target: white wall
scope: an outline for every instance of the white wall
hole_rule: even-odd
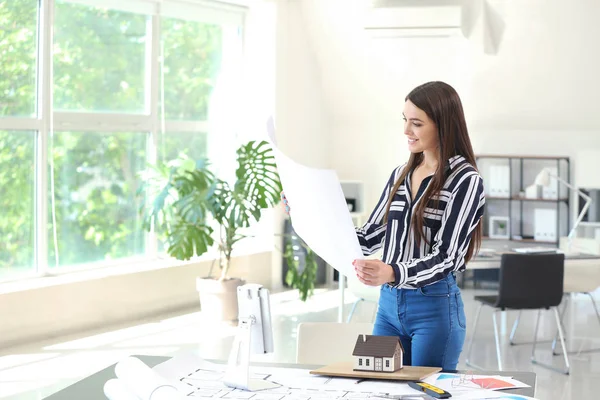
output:
[[[596,24],[600,11],[600,2],[593,0],[575,0],[567,3],[557,0],[507,0],[487,1],[486,5],[491,28],[499,44],[496,54],[485,54],[484,49],[482,2],[466,0],[466,4],[473,5],[470,22],[473,28],[468,39],[398,39],[373,42],[367,38],[362,25],[367,2],[362,0],[302,0],[303,17],[311,23],[301,27],[291,27],[299,32],[307,32],[319,66],[319,76],[325,110],[329,113],[332,156],[332,165],[344,179],[360,179],[366,182],[367,202],[373,205],[392,167],[405,161],[408,155],[402,133],[401,111],[405,96],[414,86],[429,80],[443,80],[453,85],[462,97],[475,150],[479,153],[562,154],[573,156],[580,145],[600,148],[600,115],[597,111],[600,80],[597,76],[600,69],[600,24]]]
[[[307,35],[307,22],[303,2],[292,0],[277,0],[276,92],[275,112],[278,146],[289,156],[297,161],[309,166],[326,168],[330,166],[330,116],[324,100],[321,70]]]

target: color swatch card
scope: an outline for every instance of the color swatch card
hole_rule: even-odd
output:
[[[504,398],[520,400],[521,399],[529,399],[529,397],[498,392],[505,389],[512,389],[527,388],[531,386],[510,377],[495,375],[474,375],[470,374],[438,373],[424,380],[426,382],[452,393],[453,398],[467,399],[498,398]]]

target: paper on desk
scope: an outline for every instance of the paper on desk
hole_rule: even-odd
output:
[[[288,397],[282,397],[283,392],[294,390],[295,394],[288,398],[292,398],[296,395],[302,397],[303,391],[310,391],[314,395],[315,390],[320,392],[326,398],[338,396],[343,396],[344,392],[352,393],[352,398],[376,398],[375,393],[387,393],[396,395],[415,394],[419,392],[402,383],[396,382],[374,381],[363,381],[357,384],[358,379],[311,375],[308,369],[264,366],[250,366],[250,376],[255,379],[262,379],[277,383],[282,386],[272,390],[261,391],[261,396],[269,396],[272,392],[279,399]],[[200,391],[216,391],[226,388],[222,380],[226,366],[209,362],[201,358],[197,353],[188,351],[180,353],[169,360],[154,367],[155,372],[172,381],[183,381],[188,386],[188,393]]]
[[[104,387],[105,394],[112,400],[178,400],[183,398],[176,386],[155,372],[140,360],[134,357],[129,357],[116,364],[115,368],[115,373],[118,379],[112,379],[107,382]]]
[[[498,375],[475,375],[451,373],[439,373],[426,378],[424,381],[451,393],[453,398],[466,400],[471,399],[504,398],[512,398],[502,396],[516,396],[511,394],[499,392],[499,390],[508,389],[527,388],[531,386],[512,378]],[[517,400],[523,400],[529,398],[520,396],[513,399]]]
[[[214,371],[215,373],[223,373],[226,369],[226,364],[221,364],[213,363],[202,358],[195,351],[182,350],[168,360],[153,367],[153,371],[159,375],[170,381],[178,381],[183,374],[187,375],[191,371],[195,371],[199,369],[203,369],[209,371]]]
[[[200,370],[204,370],[204,375],[210,378],[210,384],[212,388],[221,389],[227,386],[221,381],[226,369],[226,365],[213,363],[205,360],[199,356],[196,352],[185,350],[179,352],[168,360],[153,367],[153,371],[176,385],[179,391],[186,396],[195,391],[195,388],[181,381],[181,378],[190,376],[192,372],[196,372]]]
[[[478,375],[449,373],[437,373],[425,379],[426,382],[450,392],[455,392],[461,390],[479,390],[483,389],[496,390],[508,389],[527,388],[530,386],[513,378],[499,375]]]
[[[452,399],[455,400],[538,400],[538,399],[522,395],[508,393],[504,393],[496,391],[486,390],[481,390],[477,392],[462,393],[458,393],[452,392]]]
[[[105,383],[104,388],[104,393],[108,400],[140,400],[137,396],[128,389],[124,382],[118,379],[111,379]]]
[[[268,133],[275,156],[278,171],[285,195],[289,202],[291,210],[290,214],[292,225],[295,231],[313,251],[339,272],[345,275],[355,274],[351,261],[364,258],[339,180],[335,171],[308,167],[295,162],[278,149],[275,139],[275,130],[274,123],[271,117],[267,124]]]

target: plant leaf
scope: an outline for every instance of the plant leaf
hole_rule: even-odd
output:
[[[247,227],[252,222],[260,220],[261,210],[275,206],[279,201],[282,188],[277,172],[274,155],[267,141],[251,141],[239,148],[237,152],[238,166],[236,173],[237,180],[234,186],[232,194],[232,204],[229,206],[234,208],[234,217],[240,226]]]
[[[195,225],[186,223],[180,219],[174,226],[172,231],[170,231],[168,236],[169,240],[168,254],[180,260],[188,260],[196,255],[200,255],[206,252],[209,247],[213,245],[214,241],[212,237],[213,229],[206,225]]]
[[[293,236],[294,240],[286,244],[284,255],[288,268],[286,276],[286,282],[291,288],[298,289],[301,301],[306,301],[309,297],[313,295],[318,267],[316,259],[316,255],[300,238]],[[294,252],[294,241],[303,247],[305,251],[303,269],[301,270],[300,260]]]

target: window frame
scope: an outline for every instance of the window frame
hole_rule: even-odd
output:
[[[36,131],[35,150],[35,169],[34,222],[35,230],[33,275],[42,276],[65,273],[69,270],[83,270],[87,264],[75,266],[60,266],[49,269],[49,246],[53,246],[48,237],[47,225],[53,209],[48,203],[52,188],[49,184],[52,161],[48,156],[50,139],[55,131],[134,132],[145,132],[150,135],[147,153],[147,163],[154,163],[157,159],[157,146],[159,134],[170,132],[208,132],[209,120],[195,121],[161,121],[159,106],[160,86],[161,31],[160,22],[163,17],[181,18],[187,20],[237,26],[241,30],[240,41],[240,61],[243,61],[243,55],[246,29],[247,1],[187,0],[63,0],[67,2],[148,15],[148,43],[146,51],[146,85],[145,112],[136,114],[100,112],[54,111],[53,102],[53,40],[56,0],[38,0],[36,115],[31,117],[0,117],[0,130]],[[157,237],[154,232],[146,233],[146,245],[145,260],[159,260]],[[128,259],[111,260],[105,264],[113,265],[120,260],[126,265]],[[91,263],[88,268],[98,268],[98,263]],[[240,64],[240,76],[243,68]]]

